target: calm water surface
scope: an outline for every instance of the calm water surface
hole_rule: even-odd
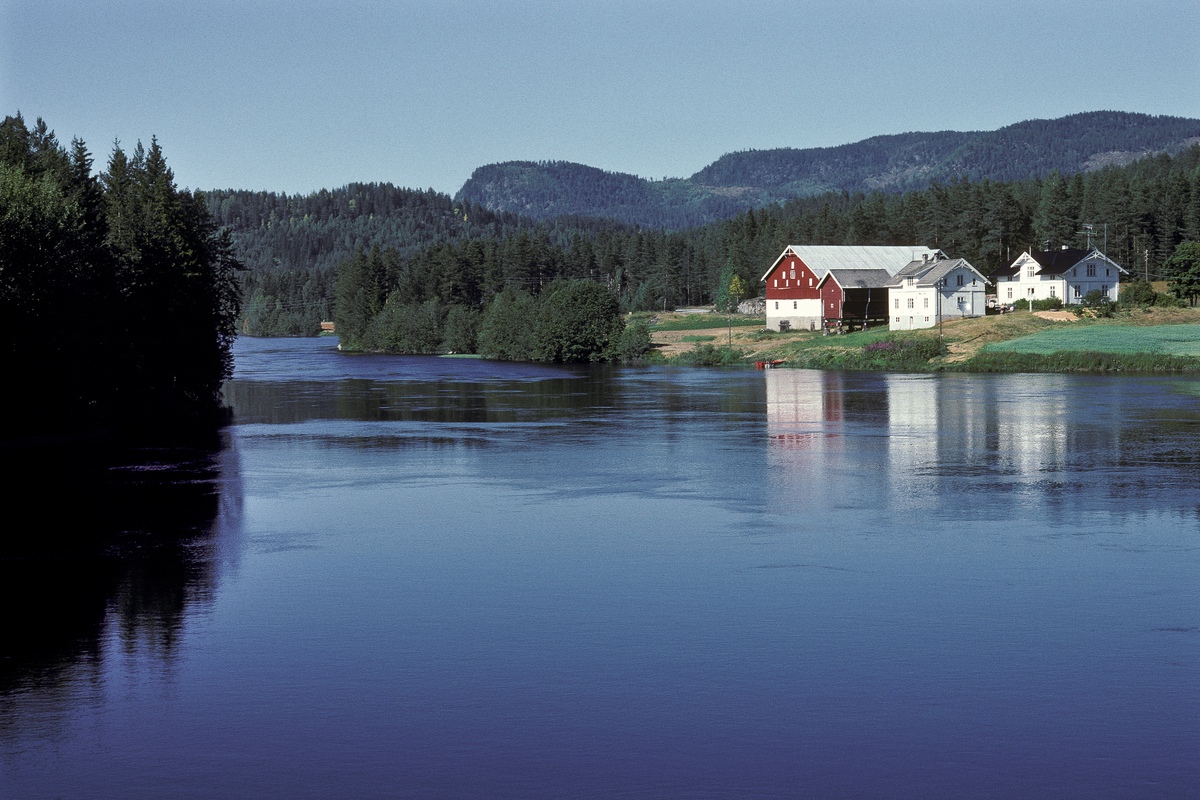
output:
[[[106,476],[85,529],[105,545],[69,558],[5,557],[9,628],[0,662],[0,797],[510,797],[1123,798],[1200,796],[1200,381],[1175,377],[929,376],[779,371],[559,368],[440,358],[346,356],[326,340],[239,340],[227,397],[237,416],[220,445],[202,453],[142,453]]]

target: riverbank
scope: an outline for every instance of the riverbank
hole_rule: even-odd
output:
[[[733,348],[744,362],[780,360],[795,368],[999,372],[1110,372],[1114,371],[1153,372],[1200,371],[1200,308],[1151,308],[1122,311],[1109,318],[1081,318],[1070,312],[1019,312],[1003,315],[945,321],[941,337],[937,328],[893,333],[884,328],[835,336],[803,331],[773,332],[753,324],[754,317],[734,317],[733,327],[720,318],[719,325],[678,330],[672,315],[658,315],[651,332],[655,349],[669,360],[689,361],[697,348]]]

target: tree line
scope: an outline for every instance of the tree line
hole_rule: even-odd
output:
[[[93,158],[81,139],[64,148],[41,118],[31,128],[19,114],[0,122],[0,316],[4,321],[2,340],[10,382],[1,402],[28,429],[180,426],[187,421],[206,425],[219,417],[221,384],[232,370],[230,349],[240,304],[232,241],[211,218],[202,194],[178,190],[157,139],[128,153],[115,143],[104,173],[92,175]]]
[[[829,194],[750,211],[725,222],[685,231],[618,229],[574,234],[567,244],[547,230],[525,229],[501,238],[430,246],[407,258],[390,249],[381,254],[388,277],[379,284],[379,304],[393,294],[404,305],[429,301],[481,310],[504,287],[522,288],[536,295],[540,287],[560,278],[584,278],[604,284],[616,295],[623,311],[647,310],[719,302],[735,276],[752,291],[761,291],[760,276],[787,244],[930,245],[968,260],[986,274],[1012,262],[1023,250],[1095,245],[1136,274],[1165,279],[1167,261],[1183,241],[1200,241],[1200,146],[1175,156],[1159,155],[1125,167],[1109,167],[1092,173],[1005,182],[960,180],[909,193]]]

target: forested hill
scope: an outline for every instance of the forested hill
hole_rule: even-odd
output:
[[[407,255],[435,242],[501,234],[506,225],[516,224],[511,215],[489,211],[436,192],[398,188],[388,183],[353,184],[337,189],[321,191],[306,195],[238,190],[213,190],[206,194],[210,211],[217,223],[230,231],[239,257],[251,271],[330,270],[355,253],[375,246],[391,247]]]
[[[320,322],[332,318],[333,275],[337,267],[355,255],[377,248],[402,259],[411,257],[429,248],[459,242],[510,238],[522,232],[564,245],[577,238],[624,227],[610,220],[563,217],[547,223],[503,212],[494,212],[435,191],[398,188],[388,183],[353,184],[306,195],[242,190],[213,190],[204,194],[214,221],[229,232],[235,255],[247,268],[241,279],[244,301],[240,328],[243,333],[287,335],[316,333]]]
[[[567,214],[605,217],[636,224],[678,230],[733,216],[746,210],[789,199],[830,192],[903,192],[963,177],[975,180],[1009,181],[1045,176],[1055,170],[1067,175],[1093,171],[1106,166],[1128,164],[1151,153],[1177,153],[1200,140],[1200,120],[1105,111],[1078,114],[1052,120],[1028,120],[991,132],[941,132],[886,135],[831,148],[752,150],[728,154],[688,178],[655,181],[566,162],[510,162],[479,167],[454,199],[542,220]]]

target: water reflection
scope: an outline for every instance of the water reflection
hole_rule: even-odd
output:
[[[6,610],[3,635],[0,639],[0,740],[14,734],[19,719],[26,730],[50,737],[65,711],[99,700],[109,660],[132,657],[168,668],[176,657],[185,621],[212,603],[222,568],[236,564],[241,495],[237,455],[226,435],[206,446],[112,453],[74,447],[22,453],[22,473],[8,483],[13,497],[49,496],[25,528],[10,531],[0,552],[0,602]]]
[[[1011,517],[1037,512],[1058,519],[1093,511],[1120,512],[1131,496],[1190,509],[1200,456],[1183,442],[1194,441],[1200,432],[1191,399],[1171,380],[1050,375],[921,375],[772,370],[765,373],[769,458],[776,498],[788,497],[801,485],[811,494],[829,479],[844,482],[840,493],[863,498],[868,504],[915,512],[942,509],[968,517],[989,514]]]

